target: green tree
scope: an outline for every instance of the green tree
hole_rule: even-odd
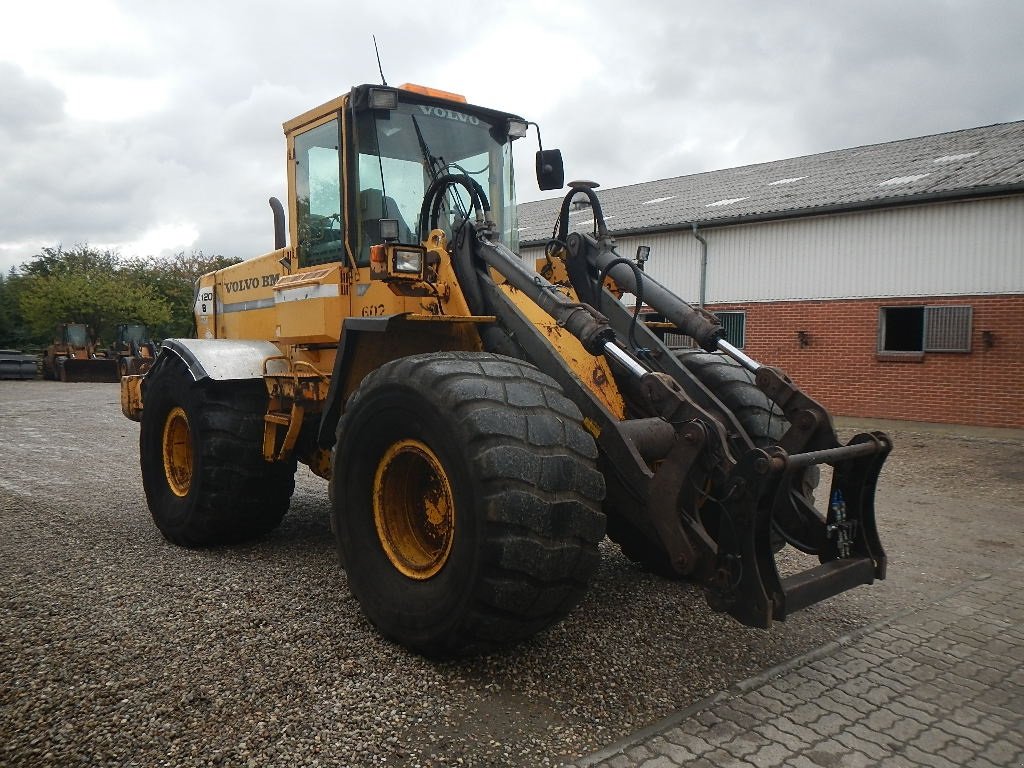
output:
[[[170,308],[165,299],[137,272],[127,267],[128,262],[115,251],[95,249],[84,243],[68,249],[62,247],[44,248],[28,262],[20,265],[16,279],[18,308],[30,332],[39,343],[48,343],[56,325],[65,322],[82,322],[90,327],[93,339],[109,342],[113,338],[118,323],[139,322],[152,326],[165,325],[170,321]]]
[[[115,251],[109,249],[99,250],[92,248],[87,244],[78,244],[67,250],[59,243],[56,247],[45,247],[29,261],[19,266],[18,271],[21,275],[29,278],[38,277],[59,277],[74,274],[92,274],[118,271],[124,266],[125,260]]]
[[[151,257],[134,265],[130,268],[168,304],[171,315],[168,324],[160,329],[159,338],[192,336],[194,329],[194,307],[196,283],[202,275],[239,263],[242,259],[211,255],[207,256],[200,250],[194,250],[189,254],[180,252],[169,258]]]
[[[50,342],[55,325],[64,322],[81,322],[90,326],[94,340],[111,341],[119,323],[142,323],[148,326],[151,337],[156,339],[192,336],[195,283],[201,275],[238,263],[240,259],[204,255],[202,251],[181,252],[170,258],[127,259],[111,249],[103,250],[80,244],[67,249],[60,245],[44,248],[30,260],[11,272],[7,280],[0,283],[0,311],[0,339],[17,340],[19,332],[42,346]]]
[[[20,349],[34,342],[21,312],[19,302],[22,281],[13,268],[7,276],[0,274],[0,347]]]
[[[119,323],[140,322],[152,327],[167,324],[170,319],[170,310],[165,300],[151,287],[139,282],[129,275],[112,272],[108,273],[75,273],[58,276],[37,277],[28,281],[20,297],[20,308],[33,333],[42,336],[48,335],[57,324],[64,322],[79,322],[87,324],[91,330],[94,340],[111,341]]]

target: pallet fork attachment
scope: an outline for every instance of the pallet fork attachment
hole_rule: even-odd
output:
[[[704,592],[712,609],[727,612],[746,626],[768,628],[774,620],[785,620],[788,615],[858,585],[865,585],[886,577],[886,557],[875,526],[874,495],[879,472],[892,446],[886,435],[877,432],[858,434],[845,446],[791,455],[777,447],[753,450],[741,459],[733,474],[720,523],[715,571]],[[793,504],[800,504],[812,541],[789,542],[818,556],[819,565],[782,578],[777,568],[770,538],[775,516],[791,510]],[[822,516],[805,500],[792,498],[793,474],[823,463],[834,467],[827,515]],[[817,525],[805,519],[813,514]]]

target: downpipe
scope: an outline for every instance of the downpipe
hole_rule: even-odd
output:
[[[708,254],[708,245],[706,240],[698,231],[698,226],[696,222],[692,222],[692,234],[701,244],[698,308],[704,309],[706,301],[707,276]]]

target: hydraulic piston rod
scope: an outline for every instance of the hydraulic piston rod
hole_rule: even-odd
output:
[[[563,295],[557,287],[538,275],[526,269],[517,256],[500,243],[495,243],[481,238],[479,252],[484,261],[504,276],[508,282],[531,297],[539,306],[581,340],[591,353],[603,352],[620,364],[636,377],[641,377],[649,373],[648,369],[617,345],[614,339],[614,333],[603,316],[592,313]]]
[[[723,339],[719,339],[717,343],[718,349],[725,353],[749,371],[755,373],[762,367],[761,364],[751,358],[736,347]]]

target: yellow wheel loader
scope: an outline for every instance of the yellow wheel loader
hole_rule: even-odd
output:
[[[134,324],[118,324],[115,339],[107,353],[108,358],[116,361],[119,377],[129,375],[144,374],[155,360],[157,345],[150,337],[146,324]]]
[[[891,446],[883,432],[864,433],[841,445],[827,411],[778,369],[755,361],[727,342],[716,318],[689,305],[617,253],[592,184],[576,183],[567,191],[544,258],[529,266],[518,255],[511,145],[531,124],[515,115],[471,105],[457,95],[417,86],[363,86],[286,122],[289,213],[273,198],[275,251],[200,278],[194,306],[198,339],[166,339],[149,373],[122,379],[122,408],[139,422],[142,475],[152,517],[166,539],[187,547],[210,546],[263,535],[279,524],[288,507],[297,460],[329,482],[332,526],[349,586],[369,619],[388,637],[430,657],[471,652],[526,638],[562,619],[579,603],[599,561],[598,543],[607,533],[629,557],[660,573],[701,583],[710,606],[761,628],[819,600],[885,576],[886,559],[874,525],[875,480]],[[676,354],[628,306],[656,310],[660,327],[690,336],[702,351]],[[561,154],[541,147],[536,157],[541,189],[563,188]],[[594,234],[569,233],[569,209],[576,197],[587,198],[595,217]],[[774,554],[785,545],[811,556],[801,572],[780,575]],[[830,489],[814,489],[822,463],[833,467]]]
[[[120,380],[117,361],[98,353],[86,325],[79,323],[61,323],[56,326],[53,343],[48,346],[43,357],[43,378],[65,382],[116,382]]]

